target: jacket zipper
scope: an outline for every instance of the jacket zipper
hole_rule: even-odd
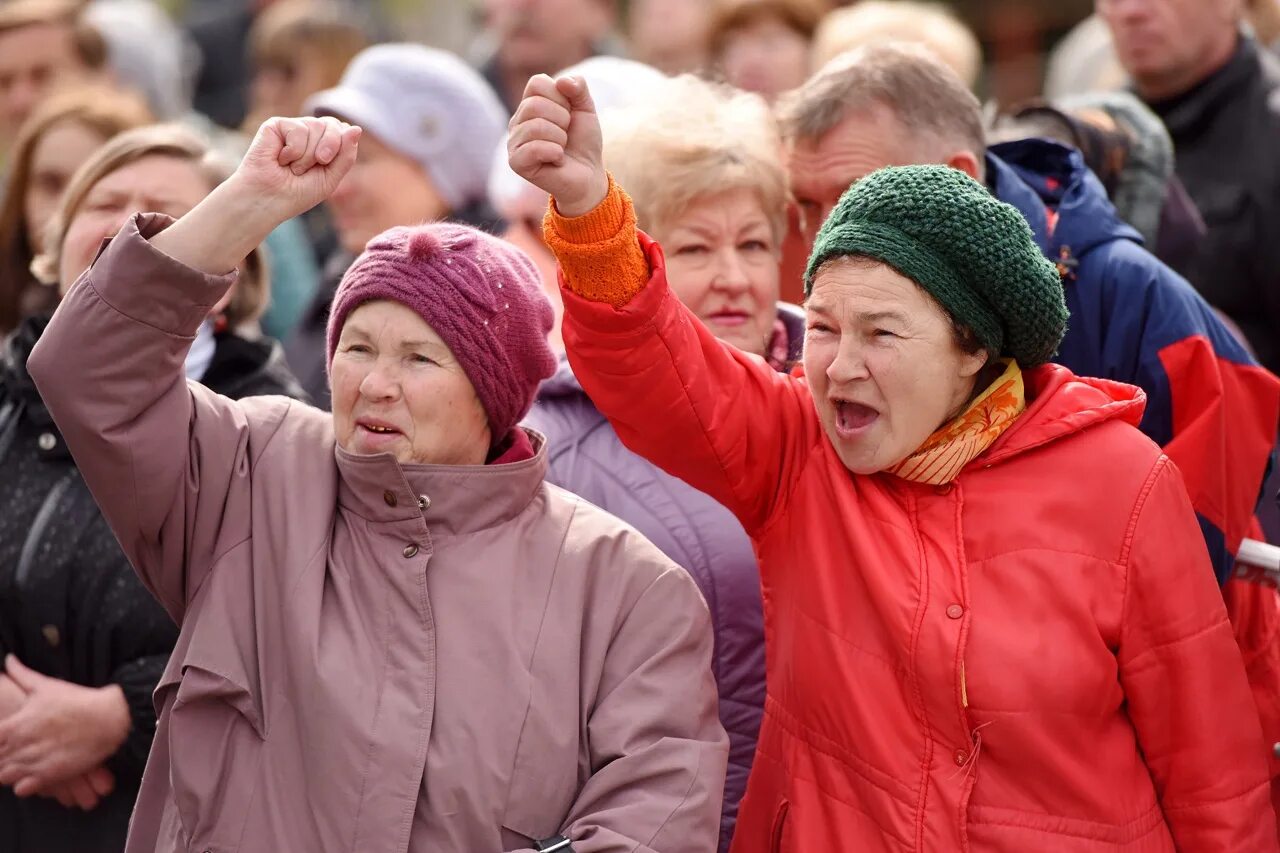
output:
[[[22,548],[15,575],[15,586],[20,592],[32,568],[38,546],[46,529],[53,519],[58,504],[77,474],[72,471],[56,482],[44,499]]]

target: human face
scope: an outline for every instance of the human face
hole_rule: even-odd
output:
[[[771,15],[756,19],[726,37],[722,52],[721,61],[726,81],[739,88],[760,94],[769,100],[804,83],[809,74],[810,57],[808,40],[781,20]]]
[[[45,131],[35,144],[32,151],[29,180],[24,200],[24,215],[26,222],[28,243],[36,253],[41,253],[45,227],[56,209],[64,189],[73,174],[106,140],[94,130],[73,118],[56,123]]]
[[[779,252],[771,223],[756,193],[741,187],[697,200],[686,212],[658,234],[666,253],[668,281],[674,293],[717,337],[747,352],[763,356],[775,322],[779,289]]]
[[[552,73],[591,56],[593,42],[602,37],[611,23],[611,3],[606,0],[486,0],[487,20],[499,43],[499,54],[505,68],[538,73]]]
[[[327,201],[343,249],[354,254],[361,252],[369,240],[391,227],[416,224],[438,218],[448,213],[448,207],[419,163],[389,147],[375,137],[365,134],[361,139],[357,160]]]
[[[849,114],[825,135],[813,140],[795,140],[788,150],[788,166],[793,194],[801,210],[805,235],[809,244],[844,192],[859,179],[881,168],[927,162],[916,157],[900,122],[889,108],[880,104],[875,104],[866,110]]]
[[[471,382],[445,342],[416,312],[397,302],[381,300],[364,303],[347,315],[330,369],[335,432],[340,448],[358,455],[389,453],[403,464],[483,465],[491,444],[486,415]]]
[[[81,62],[75,49],[73,33],[65,26],[50,24],[35,24],[0,33],[0,135],[5,147],[37,104],[53,90],[88,77],[90,72]]]
[[[60,291],[63,295],[91,263],[104,239],[112,238],[133,214],[140,211],[163,213],[176,218],[184,216],[212,190],[207,179],[191,161],[165,155],[148,155],[128,164],[105,176],[90,189],[68,225],[61,248],[60,267]]]
[[[328,79],[323,63],[315,48],[301,47],[290,61],[264,65],[255,71],[250,88],[252,106],[249,112],[256,116],[293,116],[303,114],[303,104],[309,96],[332,86],[332,81]]]
[[[651,65],[668,74],[695,73],[703,70],[707,60],[706,44],[712,10],[710,0],[632,0],[628,12],[628,29],[631,52],[634,58]]]
[[[1237,30],[1243,11],[1240,0],[1096,0],[1096,10],[1110,28],[1119,59],[1144,96],[1153,100],[1173,97],[1186,91],[1227,61],[1236,43]]]
[[[820,268],[806,306],[806,334],[803,359],[805,372],[823,428],[842,463],[856,475],[886,470],[916,451],[932,433],[961,411],[973,391],[977,375],[986,361],[985,353],[967,354],[956,343],[949,315],[914,282],[882,263],[851,259],[832,262]]]

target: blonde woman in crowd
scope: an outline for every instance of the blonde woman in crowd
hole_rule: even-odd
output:
[[[644,101],[607,114],[605,156],[618,180],[630,187],[640,227],[667,246],[667,275],[673,291],[712,334],[783,372],[797,361],[804,332],[801,311],[778,302],[780,241],[784,230],[787,185],[778,130],[762,98],[686,76],[653,86]],[[562,357],[556,375],[544,384],[527,422],[549,437],[549,479],[632,524],[693,575],[710,607],[716,640],[712,665],[719,690],[720,717],[732,743],[719,848],[727,850],[754,753],[764,698],[764,645],[758,570],[749,538],[730,512],[711,497],[670,476],[626,448],[578,382],[568,361]]]

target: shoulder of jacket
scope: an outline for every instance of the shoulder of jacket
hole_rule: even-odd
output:
[[[572,492],[550,483],[544,483],[549,511],[563,511],[568,515],[562,548],[563,552],[581,555],[590,563],[597,557],[608,555],[608,570],[621,572],[638,581],[653,580],[672,568],[683,571],[655,545],[634,527]]]
[[[268,453],[274,458],[288,457],[291,465],[296,463],[309,470],[313,468],[334,468],[333,455],[334,438],[331,415],[305,403],[283,396],[258,396],[243,399],[237,402],[246,417],[250,434],[250,455],[255,465]]]

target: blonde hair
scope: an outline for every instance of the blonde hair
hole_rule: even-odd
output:
[[[119,134],[97,151],[73,176],[49,225],[44,252],[33,261],[32,269],[36,276],[47,283],[55,283],[60,279],[63,244],[68,230],[90,192],[101,180],[122,168],[150,156],[169,157],[190,163],[207,182],[210,192],[231,174],[231,169],[198,134],[180,125],[164,124],[142,127]],[[260,248],[250,254],[240,272],[234,293],[225,311],[226,322],[233,329],[252,323],[264,312],[269,299],[269,285],[265,259]]]
[[[856,5],[835,10],[828,14],[815,33],[812,51],[814,70],[820,69],[837,56],[858,47],[900,41],[923,45],[953,70],[970,89],[975,86],[982,71],[983,57],[980,45],[973,33],[950,9],[940,3],[911,0],[864,0]]]
[[[765,101],[758,96],[702,80],[689,74],[657,83],[642,103],[603,114],[605,163],[619,184],[633,197],[640,227],[653,232],[661,231],[699,199],[735,188],[755,191],[779,241],[784,232],[788,186],[777,126]]]

